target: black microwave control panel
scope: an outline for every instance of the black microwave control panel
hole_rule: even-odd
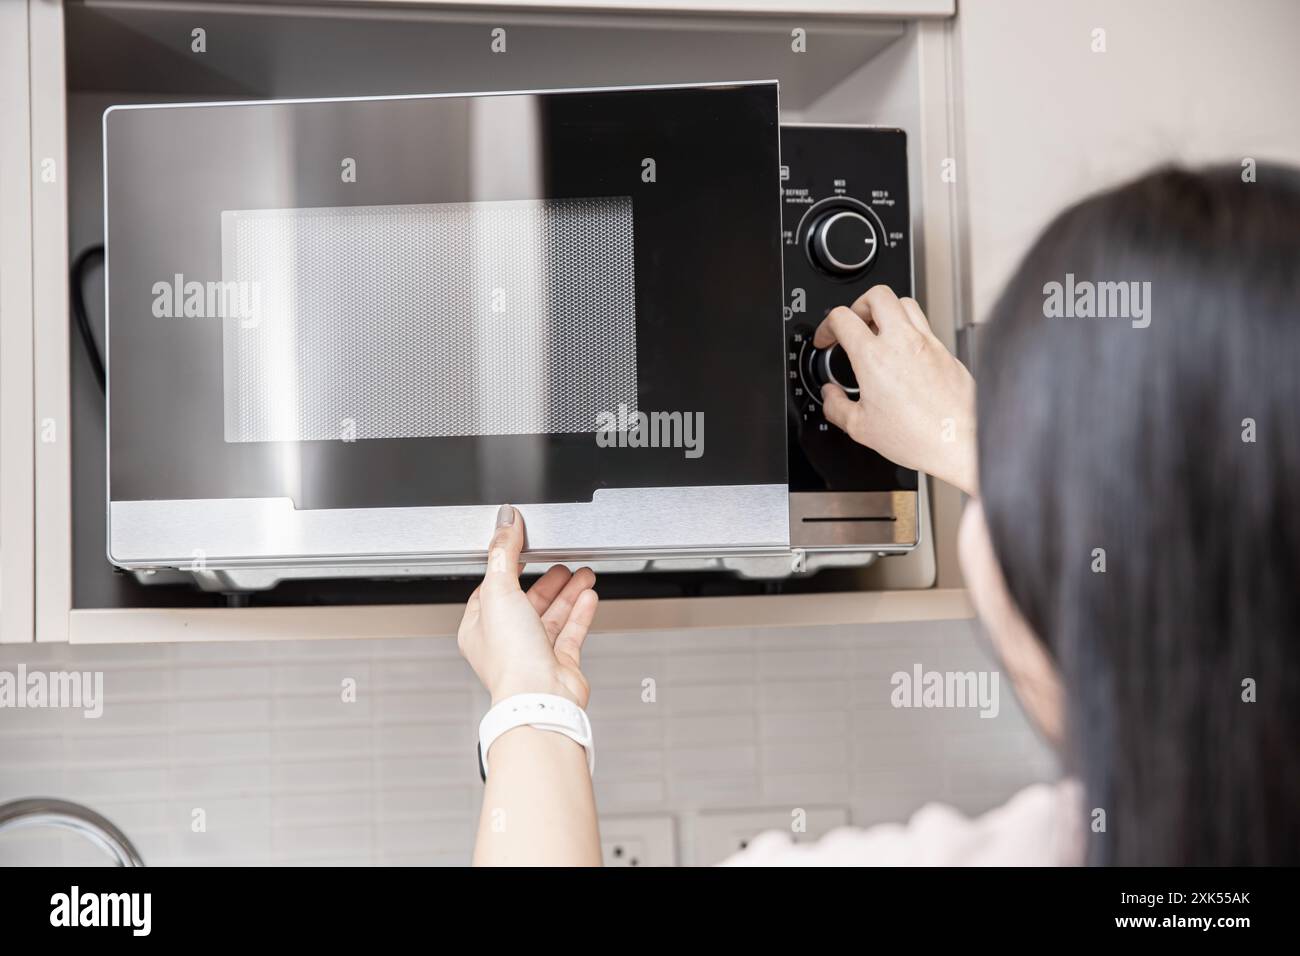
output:
[[[886,284],[900,297],[913,295],[913,282],[906,135],[899,129],[840,125],[782,125],[781,183],[783,219],[788,437],[792,546],[809,550],[907,550],[917,542],[917,474],[858,444],[823,417],[821,387],[831,381],[856,398],[859,386],[846,354],[837,345],[825,350],[813,347],[813,332],[834,306],[847,306],[873,285]]]

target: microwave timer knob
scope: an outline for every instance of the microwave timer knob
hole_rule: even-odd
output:
[[[813,222],[808,235],[808,254],[814,265],[834,275],[849,276],[862,272],[873,262],[878,249],[879,239],[875,225],[864,214],[853,209],[838,208],[828,211]]]
[[[813,347],[808,352],[808,368],[814,389],[814,393],[819,399],[822,386],[829,384],[835,384],[842,388],[850,397],[856,397],[859,391],[859,387],[847,354],[839,344],[835,344],[825,349]]]

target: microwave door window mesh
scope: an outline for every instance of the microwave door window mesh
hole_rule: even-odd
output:
[[[299,209],[226,211],[222,215],[222,275],[227,308],[222,322],[226,442],[287,442],[596,432],[601,413],[636,410],[638,395],[632,199],[628,196],[592,198]]]

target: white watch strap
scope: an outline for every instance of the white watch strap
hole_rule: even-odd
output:
[[[586,749],[589,773],[594,774],[595,753],[590,722],[584,710],[571,701],[557,695],[543,694],[518,694],[504,700],[491,708],[481,721],[479,729],[479,751],[482,774],[486,780],[489,750],[493,742],[504,733],[519,726],[528,726],[559,733],[575,741]]]

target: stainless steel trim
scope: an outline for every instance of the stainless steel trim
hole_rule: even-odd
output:
[[[780,85],[777,79],[761,80],[721,81],[690,83],[533,89],[506,91],[471,91],[424,94],[393,94],[347,97],[294,98],[161,103],[155,104],[121,104],[111,106],[105,110],[104,117],[115,111],[150,109],[176,109],[224,106],[261,106],[337,102],[352,102],[484,97],[491,96],[520,96],[585,93],[640,91],[657,91],[685,89],[727,88],[753,86]]]
[[[777,580],[814,573],[827,568],[866,567],[892,549],[875,547],[870,550],[848,549],[794,550],[760,554],[701,555],[661,558],[595,558],[591,560],[531,561],[525,564],[523,575],[541,575],[554,563],[564,564],[574,571],[585,565],[599,575],[671,572],[732,573],[744,579]],[[133,574],[142,585],[194,584],[203,591],[224,593],[268,590],[288,580],[328,580],[348,578],[367,578],[389,580],[416,578],[482,577],[486,565],[481,562],[459,565],[345,566],[309,566],[293,568],[239,568],[200,571],[158,570],[134,570]]]
[[[493,527],[497,505],[368,509],[297,510],[288,498],[110,502],[110,560],[126,569],[169,568],[196,570],[261,567],[288,568],[364,565],[372,568],[461,565],[482,562]],[[590,502],[518,504],[527,526],[529,559],[559,561],[604,557],[625,559],[781,552],[789,548],[789,494],[785,484],[659,488],[597,489]]]
[[[554,563],[564,564],[574,571],[586,565],[598,575],[670,572],[691,572],[734,573],[740,577],[770,580],[790,577],[794,573],[810,572],[825,567],[863,566],[875,560],[877,553],[829,552],[813,556],[796,568],[792,562],[792,551],[760,554],[719,556],[705,554],[690,556],[648,559],[596,558],[592,560],[532,561],[525,564],[523,575],[541,575]],[[204,591],[221,593],[267,590],[287,580],[356,578],[403,579],[415,578],[482,577],[486,565],[481,561],[474,564],[385,566],[379,569],[372,566],[349,566],[278,568],[243,568],[201,571],[149,570],[131,572],[142,585],[194,584]]]
[[[803,492],[790,494],[790,538],[792,546],[818,551],[907,551],[919,542],[919,523],[917,519],[917,491],[890,491],[886,492]]]

